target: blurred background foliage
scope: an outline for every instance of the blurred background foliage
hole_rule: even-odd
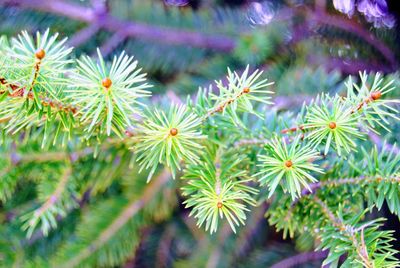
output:
[[[227,67],[243,71],[248,63],[252,69],[261,68],[269,80],[274,81],[275,105],[269,119],[278,111],[292,110],[322,91],[334,93],[343,93],[343,80],[349,75],[357,75],[358,71],[382,72],[395,81],[397,89],[391,93],[399,97],[400,36],[397,1],[388,1],[389,10],[398,22],[392,27],[377,27],[358,12],[350,16],[338,12],[331,0],[281,0],[260,2],[240,0],[197,0],[193,1],[173,0],[141,0],[78,1],[0,0],[0,35],[14,36],[22,30],[32,33],[50,28],[51,32],[58,32],[64,37],[69,37],[68,44],[74,47],[77,58],[83,53],[95,56],[95,48],[99,47],[107,58],[123,50],[137,59],[154,86],[152,99],[161,103],[184,100],[185,96],[195,94],[199,87],[206,87],[215,80],[223,79]],[[263,204],[252,210],[245,226],[234,236],[227,225],[212,236],[197,227],[182,205],[178,181],[170,180],[140,214],[129,220],[128,224],[112,238],[121,248],[117,257],[111,255],[116,251],[105,248],[96,254],[104,254],[114,261],[114,267],[272,267],[320,267],[324,252],[311,252],[314,246],[312,239],[304,235],[293,240],[282,240],[282,234],[269,227],[264,215],[269,203]],[[60,259],[90,244],[92,234],[86,229],[103,224],[94,216],[101,214],[104,221],[113,216],[139,194],[146,184],[145,174],[132,180],[135,170],[126,171],[131,163],[127,148],[115,146],[104,150],[97,160],[81,154],[73,177],[77,189],[91,189],[86,192],[68,189],[68,194],[76,197],[76,202],[63,206],[71,208],[64,219],[58,222],[59,227],[45,239],[40,232],[35,232],[30,239],[25,239],[18,216],[37,206],[39,201],[46,200],[48,185],[54,183],[51,177],[42,178],[44,173],[59,176],[62,170],[49,150],[49,160],[44,153],[38,166],[28,159],[10,172],[3,170],[2,166],[7,166],[6,159],[0,161],[0,200],[10,199],[7,203],[1,203],[0,223],[12,221],[11,225],[0,224],[0,259],[6,267],[11,267],[7,260],[18,266],[18,258],[33,260],[30,264],[23,263],[22,267],[45,267],[44,260],[52,257],[53,250],[67,237],[73,236],[74,232],[87,232],[84,237],[71,241],[78,246],[60,252]],[[392,144],[399,140],[400,125],[392,125],[393,132],[385,135]],[[37,154],[39,144],[30,143],[21,149],[26,153]],[[44,184],[43,195],[30,202],[33,189]],[[388,224],[398,228],[398,218],[388,215]],[[12,173],[29,178],[17,185]],[[76,229],[80,214],[86,214],[85,224]],[[10,188],[17,189],[18,194],[1,190]],[[97,265],[112,267],[109,263],[96,261]],[[9,242],[19,246],[9,252]],[[12,149],[14,145],[5,143],[5,148]],[[44,181],[37,187],[35,181]],[[74,210],[78,205],[83,209]],[[107,246],[113,247],[112,240]]]

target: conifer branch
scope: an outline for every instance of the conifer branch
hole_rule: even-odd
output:
[[[319,197],[315,196],[313,196],[313,200],[321,207],[323,213],[332,225],[339,229],[343,231],[349,228],[347,226],[343,223],[341,219],[337,218],[334,214],[329,208],[326,203],[323,202]]]
[[[65,268],[78,266],[79,264],[97,250],[113,236],[124,224],[141,210],[147,204],[168,180],[170,178],[171,174],[168,169],[164,169],[159,176],[149,183],[140,198],[132,201],[128,205],[116,219],[99,235],[97,239],[92,242],[89,246],[80,252],[80,253],[61,265],[60,267],[65,267]]]
[[[35,84],[36,78],[37,80],[38,71],[35,71],[35,76],[30,87],[30,89],[26,89],[26,88],[19,85],[15,84],[8,83],[6,79],[0,77],[0,83],[5,86],[10,88],[12,92],[4,91],[0,91],[0,95],[4,94],[8,94],[8,97],[13,98],[22,98],[26,97],[31,100],[34,100],[34,94],[32,93],[32,89]],[[41,105],[45,107],[48,106],[67,113],[77,114],[78,110],[74,105],[66,104],[48,97],[39,97]]]
[[[59,180],[54,192],[39,208],[35,210],[34,215],[35,217],[40,218],[43,213],[44,213],[52,206],[58,201],[61,195],[64,190],[69,178],[70,178],[72,171],[71,167],[67,167],[66,169]]]
[[[228,98],[223,100],[222,103],[217,104],[217,106],[208,111],[206,115],[203,118],[203,120],[205,120],[209,117],[219,112],[222,113],[226,107],[236,101],[242,96],[245,94],[249,93],[249,89],[248,88],[244,88],[241,92],[237,93],[236,95],[232,97],[228,97]]]
[[[381,182],[390,183],[398,183],[400,186],[400,177],[393,175],[395,176],[389,178],[385,178],[381,176],[372,176],[374,177],[363,176],[352,178],[348,178],[332,179],[309,184],[309,189],[305,188],[302,191],[302,192],[301,196],[305,196],[316,193],[316,191],[324,187],[338,187],[342,185],[365,185],[369,183],[383,183]]]
[[[54,187],[50,193],[46,194],[46,199],[39,208],[22,216],[21,219],[24,223],[22,226],[23,230],[27,230],[27,237],[30,239],[37,225],[41,222],[41,230],[46,237],[50,229],[56,228],[57,224],[57,218],[60,217],[61,218],[66,216],[66,211],[75,206],[75,200],[69,195],[72,193],[66,193],[69,186],[68,182],[72,174],[72,168],[69,164],[63,171]]]
[[[364,267],[369,268],[375,268],[375,266],[369,257],[365,243],[364,236],[364,228],[368,226],[368,224],[364,225],[357,229],[356,229],[351,226],[347,224],[340,218],[335,216],[334,214],[326,204],[326,203],[316,196],[314,196],[313,199],[322,209],[323,212],[333,226],[337,228],[337,230],[344,233],[350,240],[356,250],[358,256],[360,261]],[[360,239],[356,236],[359,232],[361,234]]]
[[[355,106],[348,111],[350,112],[348,113],[353,114],[359,111],[365,106],[366,106],[371,103],[378,100],[382,97],[382,94],[381,89],[378,88],[378,91],[372,91],[369,96],[363,99]],[[302,125],[298,125],[300,126],[295,126],[281,130],[282,135],[283,134],[286,134],[299,131],[306,131],[304,126]]]
[[[42,61],[42,60],[45,56],[45,52],[42,48],[35,53],[35,62],[33,76],[32,81],[28,90],[28,94],[32,91],[34,86],[37,81],[37,79],[39,75],[40,68]]]
[[[63,173],[54,180],[32,178],[33,183],[38,184],[38,197],[43,203],[37,210],[22,216],[30,237],[37,222],[41,220],[43,235],[56,226],[57,221],[76,205],[76,190],[105,191],[117,179],[128,175],[123,170],[130,163],[138,173],[148,169],[148,181],[162,164],[166,168],[146,187],[143,180],[130,180],[116,185],[121,194],[118,198],[104,201],[98,210],[79,220],[76,236],[80,243],[68,242],[53,260],[66,267],[83,265],[104,266],[118,266],[139,243],[138,233],[148,219],[147,204],[151,207],[162,198],[157,194],[166,184],[169,177],[181,176],[183,202],[199,225],[212,234],[222,227],[219,238],[223,241],[240,226],[246,224],[248,213],[260,200],[268,199],[270,223],[292,236],[311,226],[322,227],[322,233],[313,228],[312,232],[321,241],[320,248],[331,250],[325,262],[330,263],[345,255],[348,263],[360,262],[372,267],[377,263],[397,264],[390,242],[392,232],[380,231],[381,219],[360,225],[359,220],[363,214],[350,218],[351,214],[362,208],[357,202],[343,213],[342,205],[337,211],[331,211],[329,205],[339,201],[321,190],[325,187],[347,186],[359,202],[366,202],[380,209],[385,201],[391,212],[399,215],[400,155],[395,154],[395,145],[389,152],[384,142],[379,153],[375,147],[370,153],[362,147],[359,139],[370,132],[391,127],[391,120],[398,120],[398,110],[391,105],[399,100],[387,100],[381,97],[394,90],[393,82],[386,82],[377,74],[372,81],[362,72],[360,86],[350,80],[346,84],[348,96],[322,94],[302,109],[297,117],[298,126],[283,133],[302,131],[304,135],[285,136],[278,132],[287,121],[294,120],[289,113],[281,117],[276,110],[266,112],[273,92],[267,89],[273,84],[262,78],[262,71],[250,72],[249,66],[240,74],[229,69],[226,81],[218,81],[207,90],[199,89],[196,99],[188,99],[187,104],[151,106],[139,98],[150,96],[149,85],[137,62],[123,52],[108,64],[99,50],[97,60],[84,56],[76,61],[68,55],[72,49],[63,47],[66,40],[57,41],[57,35],[51,36],[48,31],[32,39],[25,31],[9,45],[2,37],[0,47],[1,59],[9,68],[1,69],[0,94],[4,149],[13,151],[0,164],[0,172],[5,177],[0,184],[0,195],[7,197],[16,189],[17,183],[25,181],[17,175],[31,166],[38,167],[50,162],[46,167],[56,174]],[[164,210],[158,218],[163,218],[172,211],[171,203],[176,201],[173,193],[161,206]],[[216,245],[208,265],[216,266],[221,258],[222,250]],[[335,150],[330,164],[320,161],[322,149],[326,154],[331,150]],[[75,161],[92,153],[106,151],[107,155],[98,159],[87,158]],[[104,207],[118,210],[111,218],[102,218]],[[66,169],[64,161],[77,166],[77,175]],[[42,147],[47,149],[40,154],[34,151],[39,147],[38,137],[43,137]],[[320,206],[327,221],[320,221],[322,216],[312,200]],[[68,151],[56,150],[59,139]],[[82,174],[89,177],[76,183],[76,177]],[[129,241],[124,239],[125,231],[135,238]],[[54,135],[52,146],[46,143],[49,135]],[[86,225],[92,225],[98,229],[88,230]],[[21,134],[17,145],[17,138],[10,134]],[[136,154],[131,160],[129,148]],[[293,206],[305,195],[299,206]],[[90,178],[96,174],[102,174],[99,178]],[[90,147],[91,142],[95,142],[97,147]],[[83,166],[90,161],[94,166]],[[342,154],[349,161],[342,161]],[[366,191],[354,191],[364,187]],[[358,148],[363,154],[355,153]],[[167,191],[174,193],[173,187]]]

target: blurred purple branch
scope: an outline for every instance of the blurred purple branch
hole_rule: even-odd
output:
[[[24,8],[47,12],[66,17],[91,24],[98,24],[103,28],[113,32],[119,32],[128,37],[139,37],[143,39],[178,45],[189,45],[195,47],[207,48],[227,52],[233,51],[235,45],[235,40],[227,36],[206,34],[202,33],[165,27],[151,25],[129,21],[124,21],[116,18],[104,12],[99,12],[90,8],[84,7],[76,4],[63,1],[53,0],[0,0],[1,5],[15,5]]]
[[[98,24],[91,24],[77,32],[68,40],[68,45],[72,47],[77,47],[83,44],[91,38],[99,31],[100,27]]]
[[[394,69],[388,66],[377,63],[368,62],[360,60],[349,59],[349,60],[343,58],[327,57],[322,57],[324,56],[319,57],[314,55],[308,55],[308,62],[318,66],[321,65],[328,71],[337,70],[341,70],[342,73],[347,74],[358,74],[360,70],[364,70],[368,72],[373,71],[378,72],[376,71],[388,73],[393,71]]]
[[[127,37],[123,32],[124,31],[121,31],[117,32],[103,44],[100,48],[101,51],[103,56],[105,57],[113,52],[114,49],[120,44],[125,41]],[[92,57],[96,57],[96,54],[98,53],[93,53]]]
[[[344,19],[344,18],[340,16],[330,15],[326,13],[319,13],[309,12],[307,17],[316,22],[320,24],[323,24],[339,28],[346,31],[350,32],[358,36],[366,41],[381,53],[385,58],[391,65],[393,67],[397,67],[398,63],[394,54],[390,48],[386,46],[383,42],[377,39],[372,33],[365,29],[359,24],[353,21],[348,19]]]
[[[308,264],[313,261],[317,261],[323,259],[327,257],[328,253],[327,251],[321,251],[317,252],[308,252],[297,254],[299,255],[292,256],[281,261],[273,265],[271,268],[284,268],[297,267],[301,264]]]
[[[400,149],[395,145],[382,141],[381,137],[377,134],[371,131],[369,131],[368,135],[370,139],[379,149],[384,150],[393,151],[394,154],[400,154]]]
[[[273,101],[275,110],[282,110],[294,107],[298,107],[302,105],[304,103],[309,103],[315,96],[300,94],[299,94],[294,97],[295,96],[276,96]]]
[[[173,225],[169,225],[164,232],[160,239],[159,245],[157,250],[156,251],[156,258],[155,265],[156,267],[160,267],[167,266],[171,257],[171,247],[173,244],[174,239],[177,235],[177,231],[175,226]],[[129,268],[127,267],[125,266],[125,268]]]
[[[266,222],[265,212],[269,209],[269,204],[265,202],[261,204],[253,210],[249,217],[246,224],[243,228],[238,234],[235,248],[235,257],[239,259],[248,255],[254,247],[254,242],[262,233],[262,229],[264,229],[267,223]]]
[[[206,268],[216,268],[220,266],[218,265],[221,260],[221,256],[223,252],[223,248],[222,248],[227,242],[227,238],[233,233],[231,228],[230,227],[226,221],[222,226],[221,230],[218,234],[218,236],[214,242],[214,246],[208,259],[208,261],[206,265]]]
[[[225,52],[230,52],[235,48],[236,42],[233,38],[222,35],[214,35],[168,27],[157,26],[141,23],[121,20],[107,13],[106,7],[103,2],[92,0],[93,8],[88,8],[77,4],[59,0],[0,0],[0,3],[4,5],[16,5],[22,8],[32,9],[51,13],[98,26],[118,34],[108,46],[110,47],[118,41],[118,36],[131,37],[139,37],[143,39],[178,45],[187,45],[197,47],[212,49]],[[336,27],[354,34],[363,39],[380,52],[391,66],[385,69],[391,70],[398,65],[394,54],[389,47],[356,22],[336,15],[330,15],[324,12],[316,12],[308,10],[305,16],[310,26],[316,23]],[[354,69],[346,65],[336,61],[334,64],[350,73]],[[367,69],[378,68],[382,66],[374,66]],[[359,67],[365,66],[358,63]],[[285,19],[290,19],[293,15],[291,16]],[[78,42],[80,40],[77,35]],[[88,31],[92,28],[87,28]],[[75,40],[72,41],[79,43]]]

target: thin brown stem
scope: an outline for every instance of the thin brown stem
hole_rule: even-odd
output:
[[[34,96],[30,88],[28,91],[25,87],[22,87],[16,84],[8,83],[6,79],[4,78],[0,78],[0,83],[5,86],[10,88],[12,92],[4,91],[6,90],[1,91],[0,89],[0,95],[3,94],[8,94],[8,97],[14,98],[18,98],[25,97],[32,100],[34,99]],[[70,112],[75,115],[78,111],[78,109],[77,108],[71,105],[62,103],[58,101],[50,99],[51,98],[45,97],[40,97],[39,99],[42,105],[45,106],[50,106],[50,107],[58,109],[59,111]],[[34,80],[31,85],[31,89],[34,85]]]
[[[375,92],[372,92],[370,96],[361,102],[355,107],[351,109],[349,113],[352,114],[356,112],[361,110],[362,108],[363,107],[376,100],[377,100],[374,96]],[[304,131],[304,126],[300,125],[299,126],[295,126],[281,130],[282,135],[283,134],[286,134],[292,132],[300,131]]]
[[[41,63],[42,62],[41,59],[36,59],[35,65],[34,68],[34,76],[31,83],[30,87],[28,91],[28,93],[32,91],[35,84],[39,75]]]
[[[203,118],[203,120],[205,120],[215,114],[219,112],[220,113],[222,113],[227,106],[228,106],[239,99],[239,98],[245,94],[248,94],[248,92],[246,92],[246,87],[244,90],[239,93],[235,96],[227,99],[223,101],[207,112],[207,113]]]
[[[286,134],[290,132],[293,132],[300,131],[304,130],[304,126],[295,126],[285,129],[281,130],[282,135],[283,134]]]

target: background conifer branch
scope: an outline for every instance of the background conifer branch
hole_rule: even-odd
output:
[[[133,22],[124,22],[106,13],[96,13],[96,10],[78,5],[59,0],[55,1],[47,1],[45,2],[37,0],[0,0],[4,4],[8,4],[19,5],[23,8],[27,8],[49,12],[77,20],[92,24],[96,24],[114,32],[120,32],[120,29],[124,29],[125,35],[132,36],[140,36],[141,38],[163,42],[177,44],[185,44],[197,47],[209,48],[228,52],[233,50],[237,43],[232,39],[228,37],[219,35],[220,36],[201,35],[203,34],[173,29],[168,29],[168,31],[149,25]],[[324,13],[319,13],[308,10],[305,16],[311,22],[316,22],[320,24],[333,26],[354,33],[376,48],[392,66],[397,66],[398,62],[395,61],[395,57],[389,48],[382,42],[374,37],[367,31],[362,28],[358,23],[354,22],[350,23],[339,16],[335,16]]]
[[[94,240],[88,247],[83,250],[76,256],[69,260],[65,263],[60,263],[60,267],[75,267],[81,263],[85,259],[90,256],[90,254],[98,249],[112,237],[125,223],[142,209],[147,203],[151,201],[154,196],[168,180],[170,178],[171,174],[168,169],[164,169],[153,181],[149,183],[140,198],[136,199],[129,203],[127,207],[124,208],[122,212],[98,237],[98,239]]]
[[[327,257],[328,253],[329,252],[323,251],[319,251],[315,252],[304,252],[290,257],[283,260],[278,263],[274,264],[271,268],[286,268],[297,267],[298,265],[305,264],[309,263],[310,261],[323,259]]]
[[[124,21],[107,14],[96,14],[96,12],[90,8],[84,7],[80,5],[70,3],[63,1],[45,1],[35,0],[31,1],[19,0],[0,0],[4,4],[10,4],[19,5],[24,8],[34,9],[53,13],[87,23],[96,23],[103,28],[110,30],[114,32],[120,32],[122,28],[125,35],[134,37],[139,36],[144,39],[159,41],[170,44],[184,44],[196,47],[208,48],[228,52],[234,48],[234,40],[225,36],[221,36],[205,35],[200,33],[175,29],[167,31],[166,30],[155,26],[134,22]]]

